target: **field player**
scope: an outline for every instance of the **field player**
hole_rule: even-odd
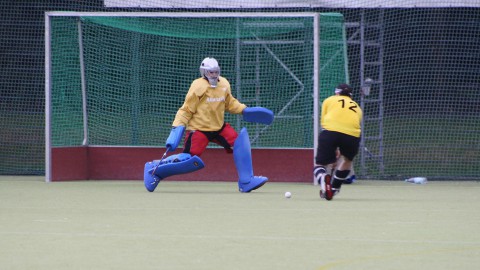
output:
[[[205,167],[200,157],[205,150],[210,141],[223,147],[227,153],[233,153],[235,164],[239,178],[238,185],[240,192],[249,192],[259,188],[267,182],[269,178],[262,176],[254,176],[252,164],[250,142],[245,126],[239,134],[224,119],[225,112],[242,115],[244,121],[260,123],[268,125],[272,123],[274,116],[270,110],[262,107],[248,107],[239,101],[232,95],[229,81],[220,75],[220,67],[216,59],[207,57],[201,62],[200,69],[201,78],[194,80],[191,84],[183,104],[178,110],[174,119],[171,132],[166,142],[167,153],[176,149],[186,129],[183,153],[170,156],[164,160],[147,162],[144,169],[144,184],[148,191],[152,192],[161,180],[168,176],[195,171]],[[222,162],[218,162],[215,166],[221,166]]]
[[[347,84],[339,84],[335,90],[335,95],[331,96],[324,100],[322,104],[321,123],[322,130],[319,135],[318,140],[317,154],[315,158],[314,175],[316,180],[320,185],[320,197],[330,201],[336,194],[338,194],[343,183],[347,180],[351,170],[354,157],[357,155],[360,141],[361,129],[362,110],[356,102],[352,100],[352,93],[353,89]],[[332,178],[333,165],[337,162],[337,156],[336,154],[337,148],[340,153],[341,157],[336,165],[336,169]]]

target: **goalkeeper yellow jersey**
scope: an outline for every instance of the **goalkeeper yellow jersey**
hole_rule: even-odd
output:
[[[354,101],[350,97],[341,95],[336,95],[328,98],[323,101],[322,105],[322,109],[321,124],[322,128],[330,131],[334,131],[339,132],[350,135],[356,137],[360,137],[361,131],[361,121],[363,113],[359,105]]]
[[[177,112],[172,125],[177,126],[184,125],[187,130],[212,131],[217,131],[221,129],[224,123],[224,115],[226,111],[233,114],[241,114],[246,107],[246,105],[239,102],[231,93],[230,83],[225,78],[220,76],[216,88],[211,87],[208,81],[203,78],[199,78],[193,81],[187,94],[184,103]]]

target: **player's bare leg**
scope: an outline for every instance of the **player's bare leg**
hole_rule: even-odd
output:
[[[332,197],[338,194],[340,191],[342,184],[348,179],[350,172],[351,167],[352,165],[352,161],[342,156],[341,162],[339,163],[335,172],[331,180],[331,185]]]
[[[343,184],[351,184],[355,182],[356,178],[355,172],[353,167],[353,163],[351,163],[350,168],[349,167],[350,172],[346,179],[343,182]],[[339,164],[343,162],[344,158],[343,155],[342,157],[338,151],[337,158],[337,163]]]

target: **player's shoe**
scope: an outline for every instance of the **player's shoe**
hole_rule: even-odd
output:
[[[351,184],[355,182],[356,181],[356,177],[355,175],[351,175],[351,176],[342,182],[345,184]]]
[[[238,183],[239,191],[243,193],[247,193],[257,189],[264,185],[268,180],[268,178],[263,176],[252,176],[248,182],[240,181],[239,179]]]
[[[320,186],[321,188],[319,193],[321,198],[328,200],[331,200],[333,197],[335,195],[340,191],[332,189],[331,182],[331,175],[327,174],[322,174],[320,178]]]

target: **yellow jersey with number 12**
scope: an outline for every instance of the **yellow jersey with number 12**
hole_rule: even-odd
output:
[[[361,133],[361,121],[363,113],[359,105],[348,96],[336,95],[328,98],[323,101],[322,106],[321,125],[323,129],[339,132],[356,137],[360,137]]]

